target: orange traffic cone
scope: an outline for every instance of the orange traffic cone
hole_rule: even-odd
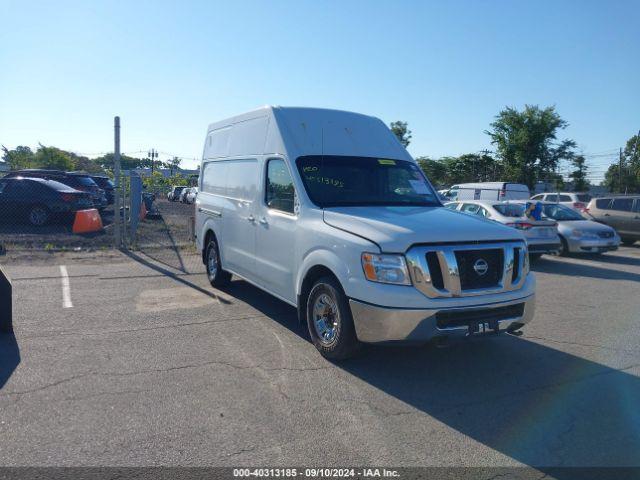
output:
[[[76,212],[74,223],[72,229],[73,233],[89,233],[99,231],[103,229],[102,221],[99,213],[97,209],[89,209],[85,210],[80,210]]]
[[[139,215],[139,220],[143,220],[145,219],[148,212],[144,201],[142,201],[142,202]]]

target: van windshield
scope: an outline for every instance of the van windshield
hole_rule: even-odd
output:
[[[442,206],[436,194],[427,181],[419,167],[412,162],[401,160],[365,157],[337,156],[302,156],[297,159],[296,163],[308,195],[315,204],[321,207],[344,206]]]

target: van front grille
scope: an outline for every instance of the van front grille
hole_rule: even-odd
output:
[[[490,294],[514,290],[521,288],[528,272],[527,251],[526,244],[521,240],[477,244],[450,244],[414,246],[406,254],[413,285],[425,295],[432,298],[472,296]]]
[[[502,280],[503,272],[503,251],[500,249],[484,249],[482,250],[468,250],[456,251],[455,254],[458,266],[461,286],[461,290],[467,290],[494,287]]]

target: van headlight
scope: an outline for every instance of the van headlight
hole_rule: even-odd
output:
[[[364,252],[361,257],[362,264],[365,276],[370,281],[381,283],[405,285],[411,285],[411,281],[409,275],[406,261],[403,255],[391,254],[376,254]]]

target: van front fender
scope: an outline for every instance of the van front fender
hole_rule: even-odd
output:
[[[321,270],[323,268],[329,270],[338,280],[346,294],[349,295],[349,280],[354,274],[354,268],[361,268],[358,255],[356,264],[352,265],[353,261],[349,261],[345,256],[339,256],[335,252],[325,248],[319,248],[308,253],[305,257],[298,271],[298,275],[296,279],[296,289],[297,295],[303,294],[303,285],[305,280],[310,272],[315,269]]]

